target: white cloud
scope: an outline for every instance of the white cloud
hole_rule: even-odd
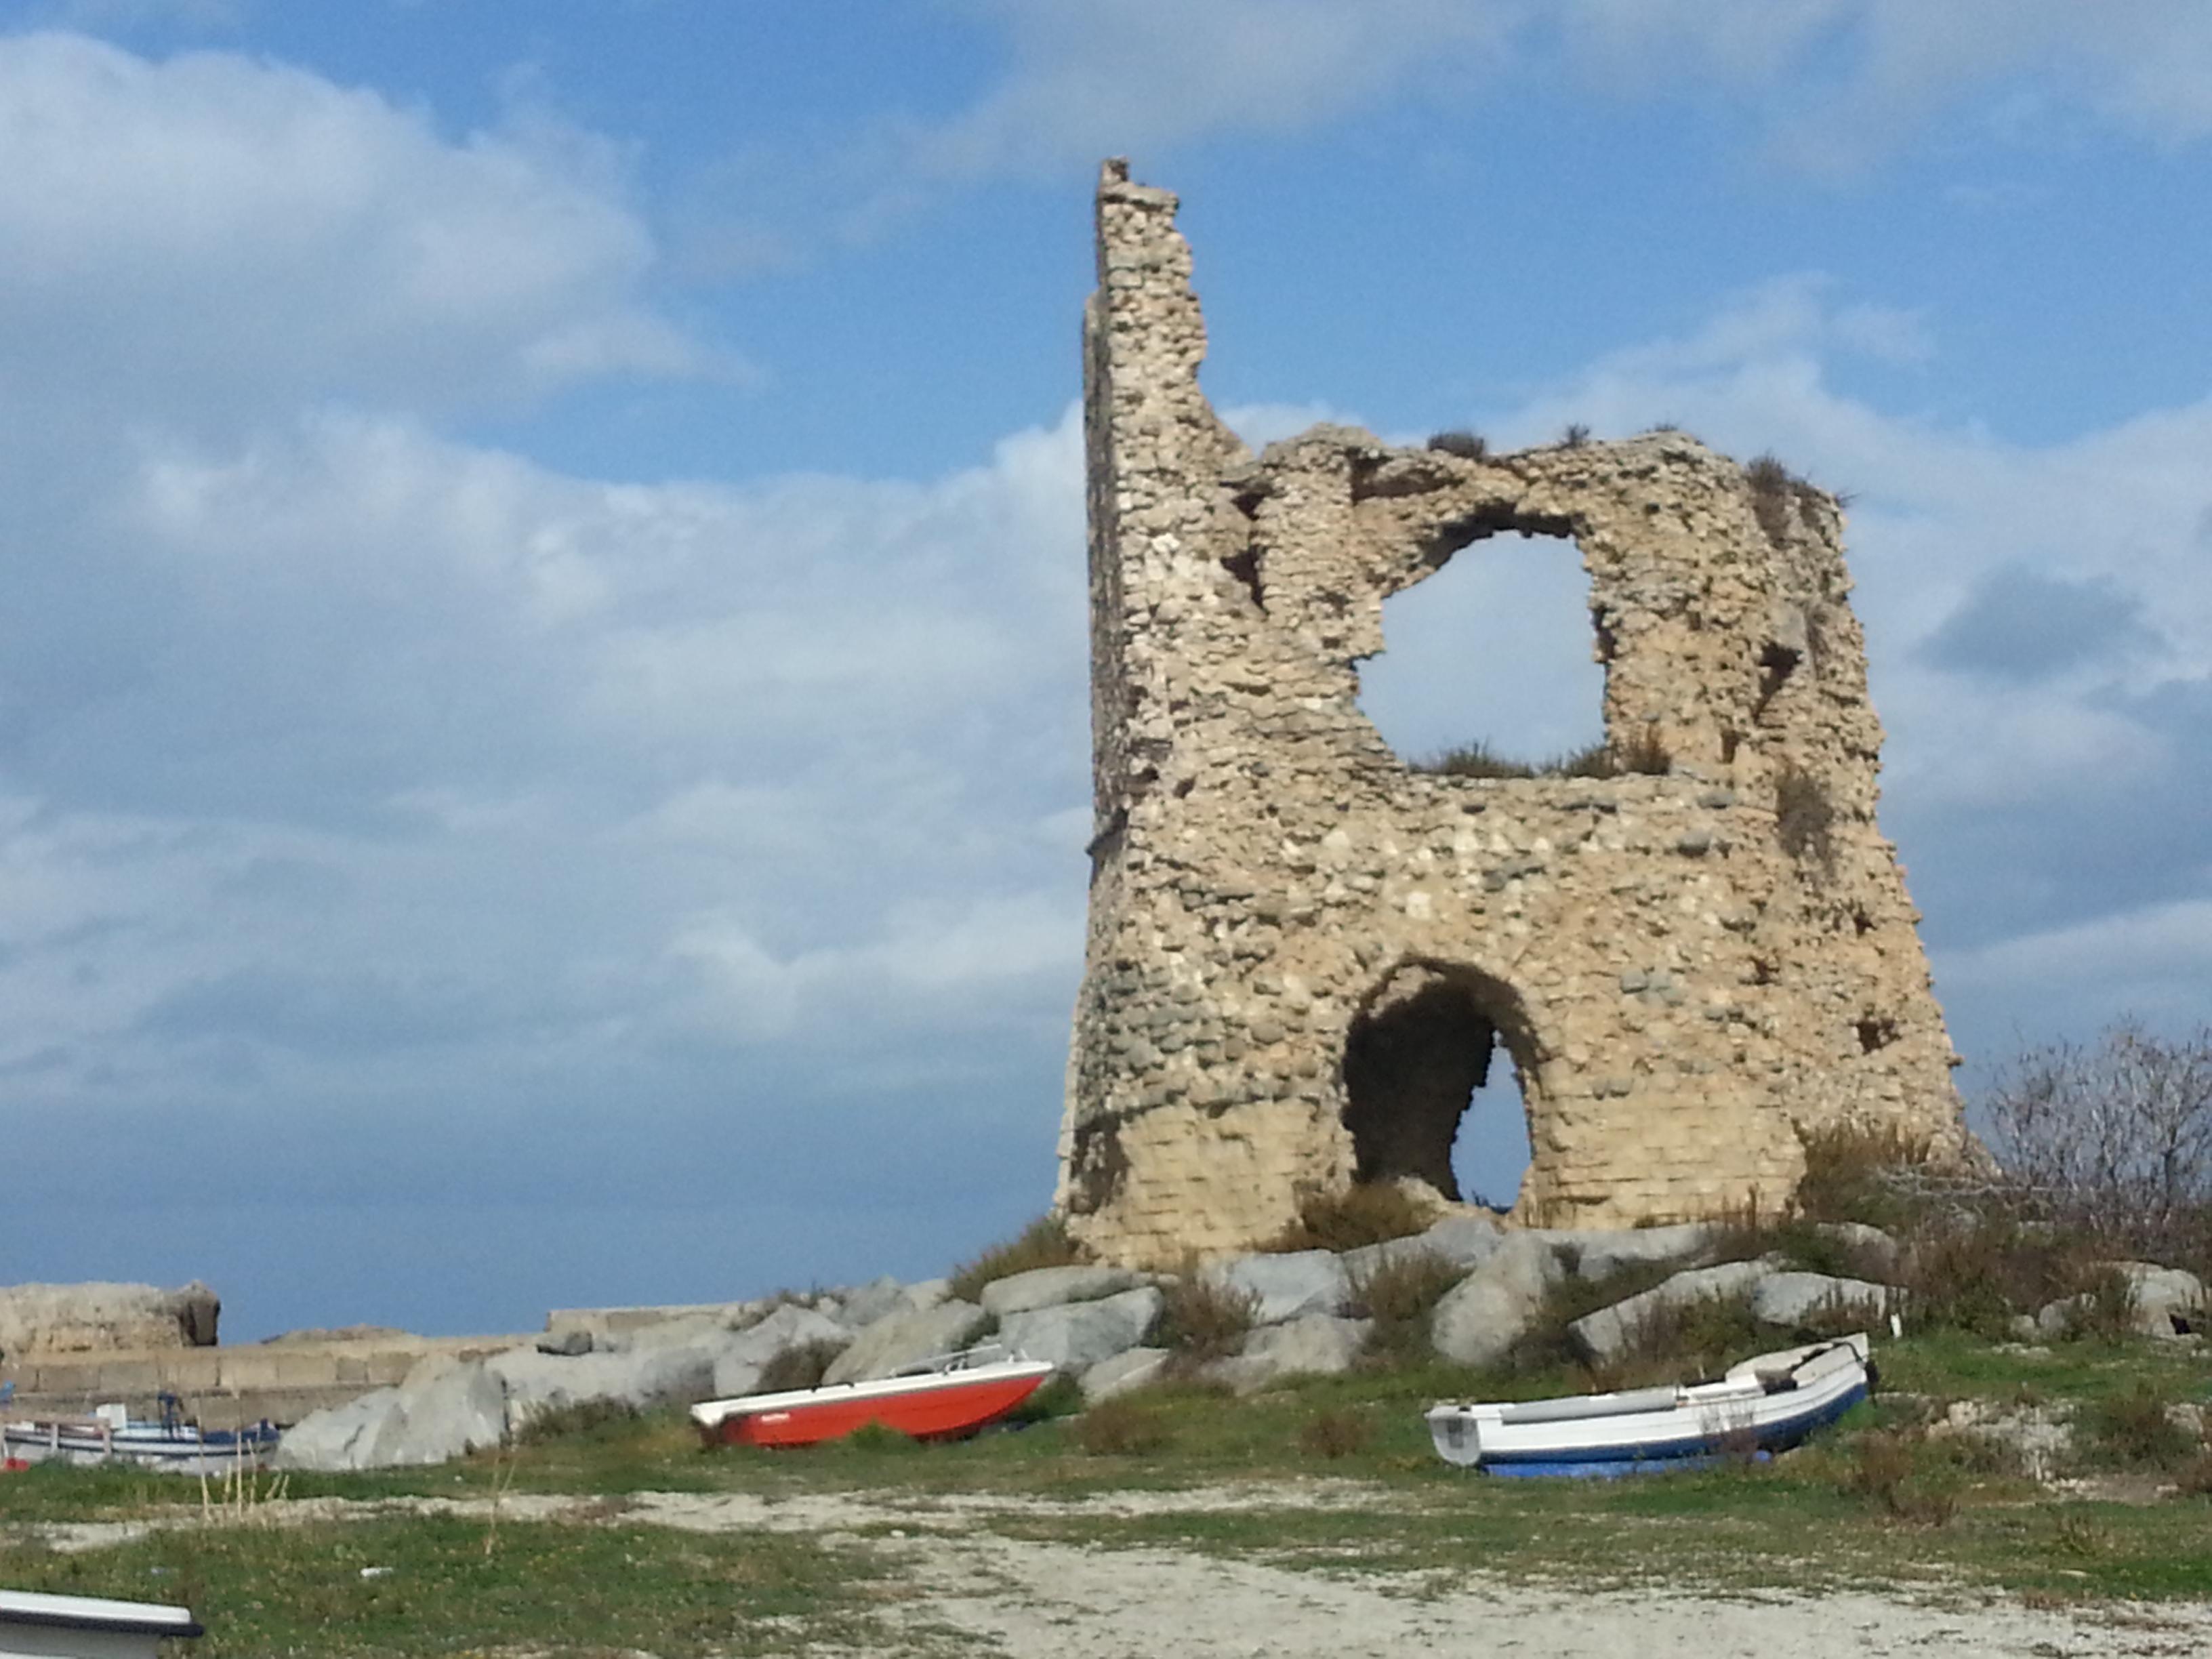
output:
[[[405,398],[416,405],[510,396],[586,374],[725,374],[744,371],[647,309],[638,296],[657,256],[651,235],[623,198],[622,156],[605,143],[535,116],[456,139],[437,132],[426,115],[296,69],[231,53],[196,52],[155,62],[81,36],[49,33],[0,39],[0,369],[144,419],[208,426],[276,412],[301,398]]]

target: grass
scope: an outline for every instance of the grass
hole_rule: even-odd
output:
[[[1104,1549],[1161,1543],[1304,1570],[1389,1574],[1416,1589],[1428,1573],[1483,1571],[1565,1583],[1810,1589],[1917,1585],[1929,1591],[2000,1589],[2077,1599],[2212,1595],[2212,1476],[2195,1449],[2152,1440],[2170,1402],[2205,1401],[2212,1382],[2187,1346],[2136,1339],[2022,1349],[1944,1331],[1883,1346],[1887,1392],[1810,1447],[1768,1464],[1603,1484],[1511,1482],[1467,1475],[1433,1456],[1420,1413],[1438,1398],[1543,1396],[1583,1385],[1564,1364],[1481,1375],[1432,1361],[1312,1379],[1241,1400],[1181,1383],[950,1445],[864,1436],[811,1453],[702,1452],[678,1412],[652,1413],[447,1467],[292,1480],[292,1496],[489,1498],[501,1488],[607,1499],[654,1492],[733,1492],[770,1503],[854,1494],[898,1525],[943,1498],[963,1498],[957,1524]],[[407,1653],[483,1649],[562,1652],[745,1653],[879,1644],[894,1613],[895,1544],[760,1528],[716,1537],[653,1525],[649,1504],[591,1505],[599,1519],[502,1521],[490,1554],[485,1520],[433,1514],[205,1529],[198,1525],[197,1488],[141,1473],[40,1468],[0,1478],[0,1566],[11,1586],[189,1601],[211,1626],[200,1654]],[[2151,1470],[2181,1490],[2149,1504],[2056,1501],[1972,1437],[1935,1433],[1945,1401],[2028,1400],[2087,1423],[2087,1465]],[[61,1556],[33,1542],[36,1523],[162,1516],[178,1528],[118,1547]],[[1128,1491],[1183,1492],[1174,1505],[1115,1506],[1091,1500]]]
[[[1194,1270],[1187,1271],[1164,1289],[1164,1306],[1152,1340],[1174,1352],[1176,1368],[1184,1370],[1234,1354],[1256,1323],[1259,1299],[1249,1291],[1215,1282]]]
[[[994,1245],[956,1269],[947,1282],[950,1293],[954,1298],[974,1302],[988,1283],[1020,1273],[1048,1267],[1079,1265],[1086,1259],[1067,1233],[1060,1218],[1048,1216],[1035,1220],[1016,1238]]]
[[[179,1528],[106,1550],[64,1554],[15,1545],[1,1555],[11,1589],[185,1603],[209,1629],[191,1650],[198,1659],[295,1653],[354,1656],[492,1650],[579,1653],[645,1650],[661,1656],[781,1654],[813,1642],[852,1645],[890,1637],[884,1613],[896,1596],[888,1563],[856,1547],[763,1530],[720,1536],[638,1527],[507,1521],[493,1537],[485,1522],[435,1514],[277,1528]]]
[[[1442,750],[1413,764],[1412,769],[1432,775],[1486,779],[1523,779],[1560,777],[1609,778],[1634,774],[1664,776],[1671,769],[1672,757],[1656,733],[1646,732],[1617,749],[1602,741],[1533,763],[1503,756],[1481,739]]]

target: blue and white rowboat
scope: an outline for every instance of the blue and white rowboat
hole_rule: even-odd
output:
[[[1498,1474],[1603,1477],[1697,1466],[1728,1456],[1788,1449],[1867,1396],[1875,1379],[1865,1333],[1755,1357],[1734,1366],[1718,1381],[1534,1401],[1438,1403],[1425,1416],[1437,1451],[1448,1462]]]

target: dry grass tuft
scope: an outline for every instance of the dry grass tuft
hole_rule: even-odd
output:
[[[1391,1362],[1414,1362],[1428,1354],[1429,1318],[1437,1304],[1462,1280],[1465,1271],[1429,1249],[1412,1249],[1390,1254],[1370,1268],[1352,1274],[1351,1313],[1375,1322],[1369,1340],[1369,1354]]]
[[[828,1368],[843,1350],[842,1344],[824,1338],[780,1350],[763,1367],[755,1392],[775,1393],[819,1387]]]
[[[1307,1454],[1334,1461],[1365,1450],[1371,1436],[1363,1419],[1347,1411],[1332,1410],[1317,1413],[1302,1425],[1298,1437],[1300,1447]]]
[[[971,1261],[957,1267],[949,1279],[949,1294],[958,1299],[975,1302],[986,1285],[1016,1273],[1046,1267],[1079,1265],[1085,1257],[1069,1236],[1060,1218],[1048,1216],[1032,1222],[1017,1238],[990,1246]]]
[[[1074,1420],[1074,1437],[1080,1450],[1091,1456],[1121,1456],[1142,1455],[1161,1449],[1170,1439],[1164,1422],[1154,1411],[1123,1398],[1112,1398],[1096,1404]]]
[[[1486,440],[1478,434],[1462,428],[1437,432],[1428,440],[1426,447],[1429,450],[1475,461],[1484,461],[1488,456]]]
[[[1391,1182],[1357,1183],[1338,1191],[1302,1194],[1297,1219],[1266,1248],[1272,1251],[1285,1252],[1318,1249],[1339,1252],[1419,1234],[1437,1219],[1440,1207]]]

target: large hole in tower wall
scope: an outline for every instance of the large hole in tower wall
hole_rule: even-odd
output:
[[[1413,1176],[1454,1200],[1478,1199],[1510,1208],[1529,1158],[1526,1118],[1512,1060],[1493,1022],[1466,986],[1449,977],[1416,970],[1385,992],[1349,1031],[1343,1069],[1346,1097],[1344,1121],[1353,1143],[1355,1180],[1372,1182]]]
[[[1384,600],[1384,652],[1359,665],[1360,705],[1399,758],[1417,765],[1478,741],[1498,757],[1540,763],[1603,743],[1604,667],[1595,659],[1595,633],[1579,549],[1568,538],[1506,533],[1476,543],[1454,555],[1437,573]]]

